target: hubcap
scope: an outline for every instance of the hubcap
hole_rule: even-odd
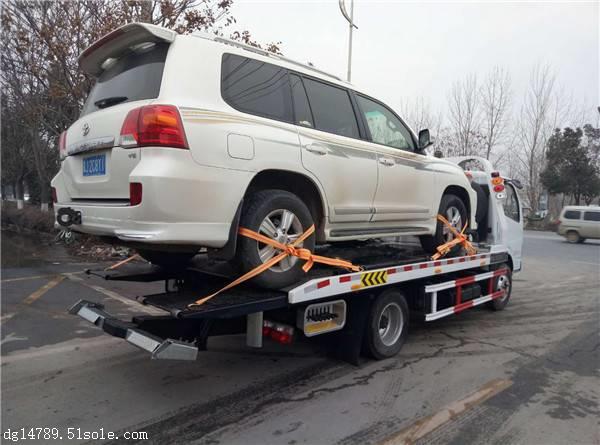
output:
[[[389,303],[384,308],[380,315],[378,325],[379,326],[378,331],[380,339],[385,346],[392,346],[397,342],[402,332],[403,324],[403,316],[401,308],[399,307],[397,303]]]
[[[446,218],[452,227],[454,227],[459,233],[463,227],[462,218],[460,212],[458,208],[453,206],[449,206],[446,211]],[[445,225],[443,225],[442,233],[447,243],[453,239],[454,239],[454,235],[452,231]]]
[[[510,292],[510,280],[508,276],[506,275],[500,275],[498,278],[496,285],[496,291],[503,290],[504,292],[503,296],[500,299],[500,301],[503,301],[508,298],[508,296]]]
[[[279,209],[271,212],[265,217],[260,226],[258,232],[263,235],[276,241],[283,244],[289,244],[295,241],[303,232],[301,223],[297,216],[292,212],[286,209]],[[279,249],[259,242],[257,244],[258,254],[263,264],[281,252]],[[297,257],[288,256],[269,269],[274,272],[285,272],[291,269],[298,261]],[[302,247],[302,242],[295,247]]]

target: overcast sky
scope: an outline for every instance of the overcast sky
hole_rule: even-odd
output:
[[[450,2],[355,1],[354,18],[359,29],[355,31],[352,70],[352,83],[398,110],[404,98],[425,97],[435,109],[445,109],[447,95],[453,81],[475,72],[481,77],[494,65],[505,67],[511,72],[516,105],[528,82],[531,67],[537,62],[551,64],[563,89],[573,94],[578,101],[585,101],[593,119],[597,116],[591,112],[599,103],[599,2],[497,2],[483,1],[467,3]],[[336,1],[275,1],[237,0],[232,10],[238,29],[249,29],[258,42],[281,41],[284,55],[302,62],[311,61],[315,66],[345,78],[347,62],[348,28]]]

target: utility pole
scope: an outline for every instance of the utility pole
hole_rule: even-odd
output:
[[[354,0],[350,0],[350,14],[348,14],[345,4],[345,0],[339,0],[339,4],[340,10],[342,14],[349,24],[349,35],[348,56],[347,77],[347,81],[350,82],[351,80],[351,72],[352,50],[352,46],[353,28],[359,29],[353,22],[353,12]]]

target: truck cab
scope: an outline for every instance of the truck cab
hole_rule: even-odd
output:
[[[521,271],[521,264],[523,237],[523,215],[521,202],[517,190],[522,188],[519,181],[501,176],[499,171],[494,168],[490,161],[482,157],[472,156],[446,158],[448,160],[457,164],[464,170],[466,175],[470,178],[472,186],[478,193],[478,209],[476,217],[478,224],[477,237],[479,242],[491,245],[504,245],[508,251],[513,272]]]

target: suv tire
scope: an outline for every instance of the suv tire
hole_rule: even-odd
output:
[[[442,197],[438,213],[442,215],[452,223],[452,215],[455,220],[454,225],[458,231],[461,231],[465,223],[470,219],[465,205],[461,199],[455,195],[451,194],[445,194]],[[421,246],[427,253],[432,254],[436,252],[436,248],[441,245],[452,239],[448,234],[449,231],[442,222],[438,221],[437,222],[435,235],[428,235],[420,237]],[[458,212],[459,219],[455,218]]]
[[[246,199],[239,225],[286,244],[291,242],[310,227],[313,223],[313,218],[308,208],[300,198],[289,192],[281,190],[262,190],[252,194]],[[267,288],[278,289],[298,282],[304,274],[302,269],[303,261],[296,257],[288,256],[279,263],[259,275],[252,280],[254,284]],[[245,273],[261,265],[269,259],[279,254],[280,250],[243,236],[238,236],[238,261],[243,272]],[[315,235],[311,234],[300,246],[313,251],[315,244]]]

